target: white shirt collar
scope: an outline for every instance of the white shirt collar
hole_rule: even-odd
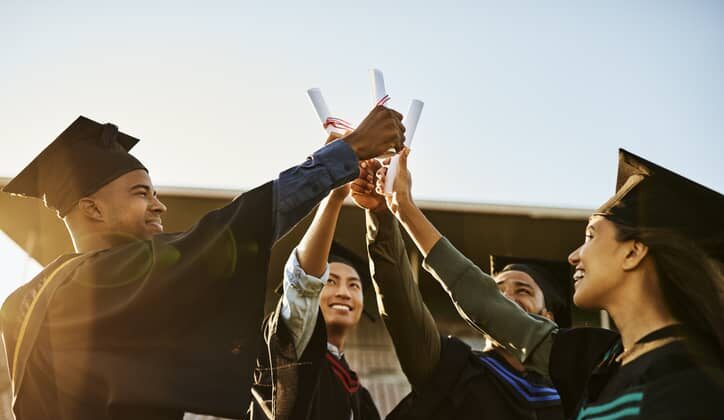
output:
[[[327,347],[328,351],[334,355],[337,359],[341,359],[344,355],[344,353],[339,350],[334,344],[327,342]]]

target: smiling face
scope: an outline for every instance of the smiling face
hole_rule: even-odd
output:
[[[322,290],[320,297],[320,308],[328,328],[332,326],[336,328],[348,329],[356,326],[360,319],[363,307],[363,300],[362,283],[359,275],[354,268],[346,264],[339,262],[331,262],[329,265],[330,275],[327,283]]]
[[[139,239],[151,239],[153,235],[164,232],[161,216],[168,208],[157,198],[156,192],[148,174],[145,170],[134,170],[119,177],[104,186],[90,197],[94,203],[98,213],[98,221],[103,225],[103,230],[109,233],[124,235]]]
[[[500,291],[505,297],[514,302],[524,310],[529,313],[541,315],[548,317],[552,320],[552,314],[546,310],[543,292],[533,278],[528,273],[521,271],[511,270],[502,272],[495,276],[496,282]]]
[[[626,258],[631,248],[631,241],[621,241],[617,240],[618,231],[614,223],[602,216],[597,215],[590,217],[585,236],[585,242],[568,256],[569,263],[575,267],[574,280],[574,303],[581,308],[590,309],[601,309],[606,307],[617,299],[617,295],[622,292],[626,268]]]

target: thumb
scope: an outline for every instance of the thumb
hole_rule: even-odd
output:
[[[400,153],[398,165],[399,165],[399,169],[406,171],[407,169],[407,161],[410,150],[409,148],[405,147]]]

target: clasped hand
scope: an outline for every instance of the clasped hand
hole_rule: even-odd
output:
[[[358,178],[351,183],[351,197],[358,206],[374,212],[379,212],[389,210],[395,214],[399,213],[400,205],[404,203],[412,203],[411,188],[411,175],[407,166],[407,160],[411,149],[403,148],[399,155],[398,171],[390,194],[384,194],[388,163],[389,164],[391,158],[385,159],[382,163],[374,158],[360,162],[360,173]]]

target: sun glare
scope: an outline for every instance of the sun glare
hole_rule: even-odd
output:
[[[0,280],[0,300],[4,301],[6,297],[18,287],[31,279],[42,270],[42,266],[30,256],[19,246],[2,231],[0,229],[0,264],[3,268],[3,274]]]

